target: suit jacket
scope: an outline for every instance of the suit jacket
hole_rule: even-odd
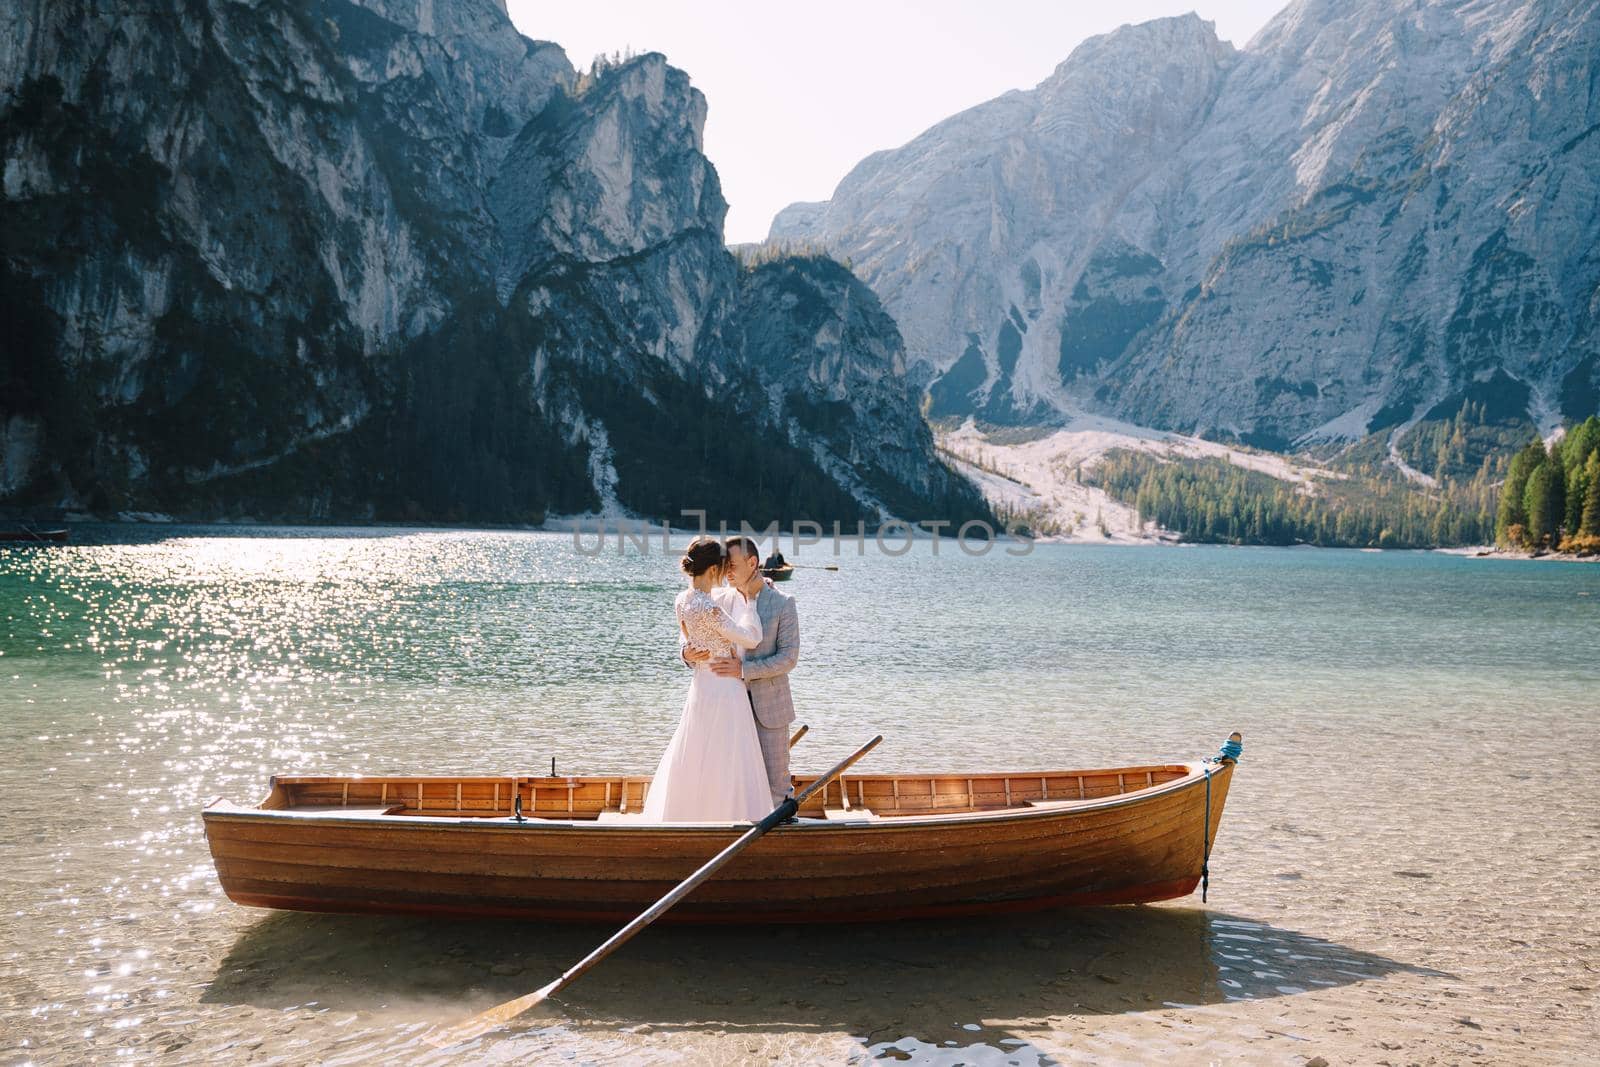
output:
[[[783,727],[793,722],[796,716],[788,676],[798,661],[800,638],[797,610],[793,598],[770,587],[764,587],[756,600],[756,611],[762,627],[762,639],[758,645],[745,653],[743,674],[750,696],[753,713],[759,725],[769,728]],[[726,586],[713,591],[713,598],[728,611],[724,598],[740,596],[737,591]],[[680,654],[684,643],[680,634]]]
[[[764,587],[758,596],[756,606],[762,627],[762,639],[758,645],[745,653],[743,676],[747,684],[755,717],[760,725],[771,728],[782,727],[792,723],[796,717],[788,675],[797,664],[800,645],[800,635],[797,610],[793,598],[769,587]]]

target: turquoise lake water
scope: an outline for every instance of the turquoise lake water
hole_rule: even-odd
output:
[[[415,1029],[358,998],[330,1006],[270,979],[251,996],[223,996],[241,951],[272,975],[290,946],[338,929],[236,908],[219,895],[196,813],[212,795],[253,802],[272,773],[535,772],[648,772],[673,729],[686,685],[670,609],[681,583],[674,552],[579,553],[569,533],[84,527],[71,547],[0,550],[0,846],[2,1054],[45,1062],[124,1053],[230,1059],[251,1047],[289,1057],[375,1054],[407,1047]],[[966,556],[951,542],[920,542],[905,556],[810,547],[789,558],[812,566],[784,588],[799,599],[803,653],[792,683],[807,737],[795,754],[798,769],[821,767],[881,731],[876,767],[909,770],[1061,768],[1201,757],[1237,728],[1247,749],[1218,846],[1219,885],[1232,885],[1233,921],[1264,921],[1386,960],[1457,976],[1496,973],[1491,927],[1537,901],[1550,952],[1539,972],[1557,984],[1594,956],[1575,897],[1596,867],[1596,811],[1569,794],[1599,784],[1590,759],[1600,741],[1600,567],[1407,553],[1265,548],[1036,546],[1026,555]],[[1049,1028],[1011,1042],[930,1036],[935,1023],[895,1020],[905,1034],[876,1034],[842,1002],[830,1024],[865,1053],[902,1039],[937,1048],[1049,1049]],[[643,1046],[622,1019],[585,1028],[550,1028],[523,1039],[576,1058],[636,1057]],[[761,1032],[783,1054],[830,1049],[799,1007]],[[1402,917],[1453,865],[1470,866],[1437,910]],[[519,981],[487,970],[469,976],[484,1005]],[[1593,994],[1570,992],[1571,1027],[1590,1026]],[[661,1048],[693,1056],[710,1024]],[[1031,1006],[1040,1021],[1073,1015],[1065,1004]],[[1126,1040],[1137,1056],[1158,1047],[1130,1028]],[[1200,981],[1226,992],[1227,963]],[[1502,837],[1507,817],[1540,833]]]

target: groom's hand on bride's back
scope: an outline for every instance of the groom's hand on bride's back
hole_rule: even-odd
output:
[[[738,658],[730,657],[724,657],[712,660],[710,668],[714,673],[720,676],[737,678],[742,676],[742,663]]]
[[[682,656],[685,662],[692,664],[705,661],[710,658],[711,654],[709,650],[697,648],[685,645],[682,651]]]

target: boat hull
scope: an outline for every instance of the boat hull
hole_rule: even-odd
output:
[[[1203,859],[1220,822],[1234,765],[1224,761],[1165,784],[1113,797],[946,815],[808,819],[770,832],[667,914],[664,921],[714,923],[854,922],[987,914],[1084,905],[1143,903],[1186,896],[1197,886]],[[394,913],[571,921],[621,921],[637,915],[737,837],[748,826],[684,825],[380,814],[300,813],[212,804],[203,814],[207,837],[224,890],[238,904],[291,910]]]
[[[11,530],[0,530],[0,543],[31,544],[55,544],[68,543],[70,535],[69,530],[65,528],[36,530],[31,529]]]

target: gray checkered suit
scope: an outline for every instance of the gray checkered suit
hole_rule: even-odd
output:
[[[762,642],[745,654],[743,676],[746,680],[775,807],[792,789],[789,755],[789,727],[796,717],[788,675],[797,664],[800,645],[800,635],[797,610],[793,598],[765,586],[757,598],[756,607],[762,626]]]

